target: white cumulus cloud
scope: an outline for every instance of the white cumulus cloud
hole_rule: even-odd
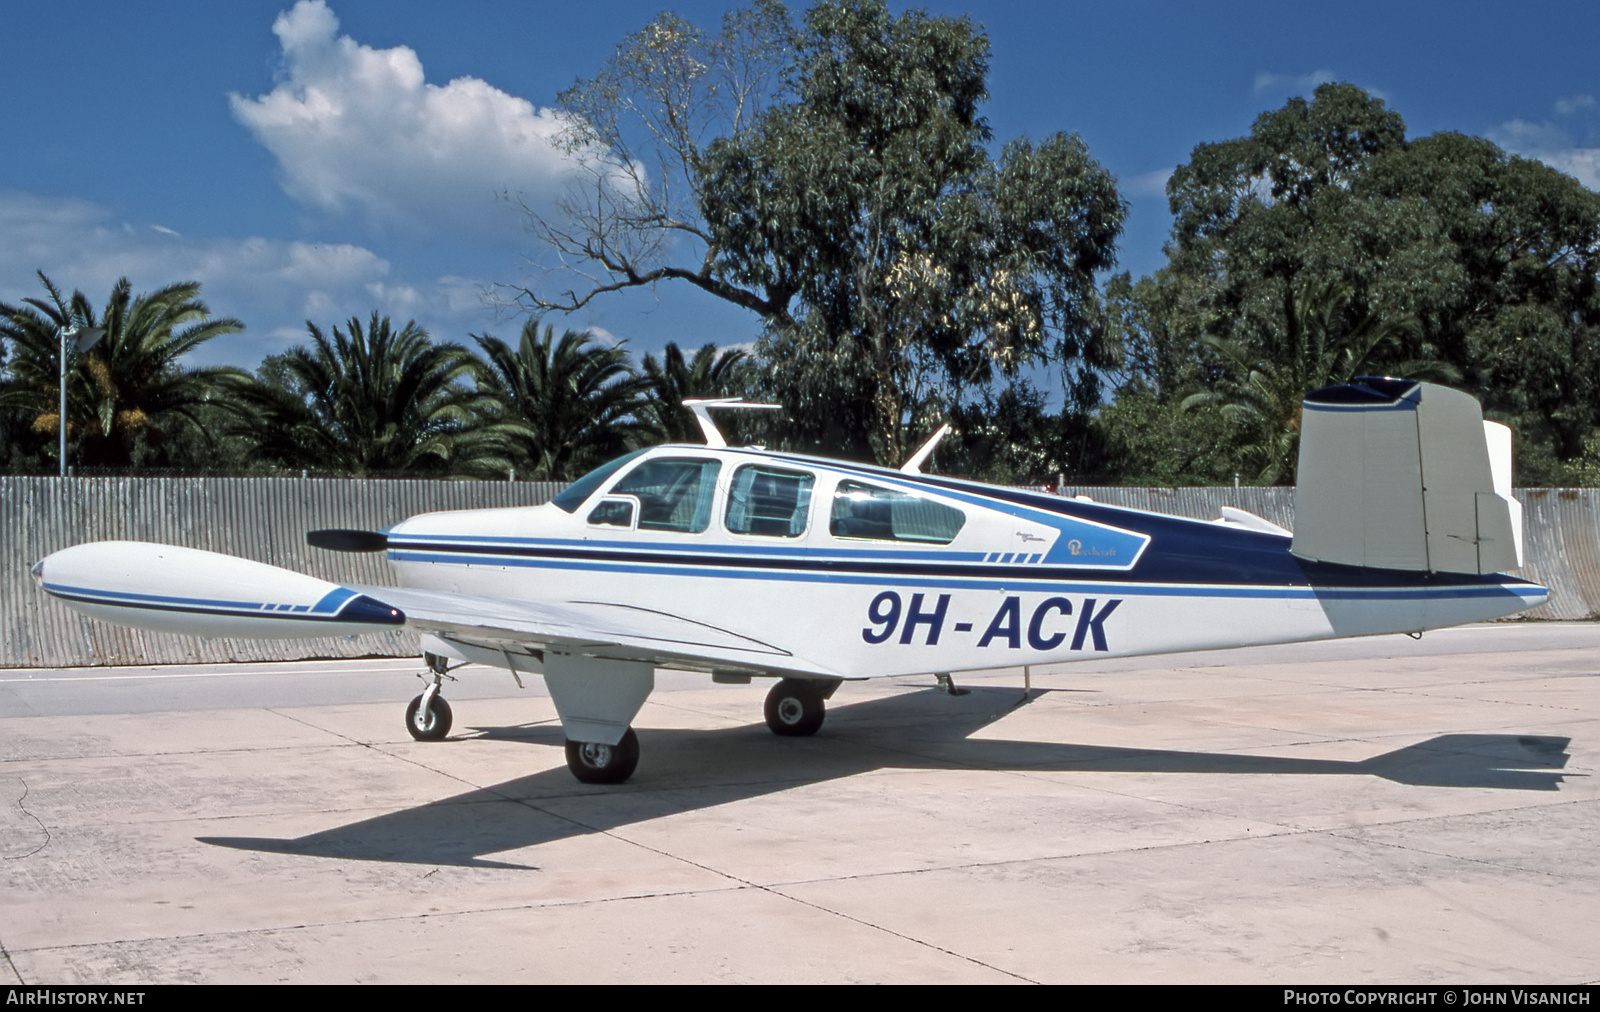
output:
[[[1319,85],[1330,83],[1336,83],[1342,80],[1334,71],[1327,69],[1318,69],[1302,74],[1281,74],[1261,72],[1256,75],[1253,86],[1253,94],[1258,97],[1287,98],[1296,96],[1310,99]],[[1388,93],[1380,89],[1364,85],[1357,85],[1373,97],[1387,102],[1391,99]]]
[[[1573,115],[1587,110],[1596,108],[1597,104],[1596,100],[1593,96],[1586,94],[1578,94],[1558,100],[1555,104],[1555,110],[1558,115],[1567,116]]]
[[[426,234],[461,234],[510,240],[522,238],[522,217],[499,197],[508,193],[536,208],[546,206],[566,188],[576,164],[551,141],[564,127],[562,116],[468,76],[440,85],[427,83],[418,53],[406,46],[377,50],[338,33],[338,19],[322,0],[301,0],[277,18],[273,27],[282,47],[282,77],[272,91],[256,97],[230,95],[233,114],[278,160],[283,188],[294,200],[321,211],[355,215],[380,228],[396,227]]]
[[[1333,71],[1325,69],[1318,69],[1306,74],[1290,75],[1261,72],[1256,75],[1253,90],[1256,95],[1276,94],[1309,95],[1318,86],[1325,83],[1331,83],[1338,80]]]
[[[1577,179],[1584,187],[1600,192],[1600,148],[1584,148],[1572,147],[1560,149],[1535,149],[1519,152],[1542,162]]]
[[[1589,189],[1600,191],[1600,147],[1586,146],[1574,139],[1574,131],[1582,133],[1587,125],[1590,138],[1594,136],[1594,114],[1598,104],[1592,96],[1581,94],[1560,99],[1553,104],[1557,119],[1536,122],[1520,119],[1509,120],[1489,132],[1489,138],[1506,150],[1535,159],[1572,176]]]
[[[1134,176],[1124,182],[1124,191],[1130,195],[1145,197],[1165,197],[1167,185],[1177,166],[1171,166]]]
[[[462,340],[493,317],[463,278],[447,277],[429,281],[398,278],[391,262],[363,246],[344,243],[320,243],[263,238],[185,236],[158,225],[139,225],[118,219],[111,210],[87,201],[0,190],[0,230],[9,240],[0,244],[0,301],[16,305],[23,298],[45,296],[35,272],[40,269],[65,291],[82,290],[97,308],[102,307],[117,279],[127,276],[137,294],[179,281],[198,281],[213,315],[237,317],[246,325],[245,333],[223,337],[197,350],[195,364],[225,363],[252,368],[265,356],[306,340],[305,321],[309,318],[325,328],[378,311],[399,321],[415,319],[441,340]]]

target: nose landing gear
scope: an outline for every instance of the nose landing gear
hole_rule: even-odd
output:
[[[415,740],[422,741],[435,741],[444,739],[450,731],[453,717],[450,706],[440,693],[443,679],[450,677],[447,673],[447,658],[430,653],[423,655],[432,678],[423,692],[408,704],[405,715],[406,729]]]

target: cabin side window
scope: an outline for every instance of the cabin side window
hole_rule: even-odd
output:
[[[630,497],[608,496],[602,499],[587,517],[587,524],[598,526],[611,526],[631,529],[634,525],[634,516],[638,501]]]
[[[959,510],[934,501],[923,499],[897,491],[852,481],[841,481],[835,493],[830,521],[830,532],[837,537],[947,544],[953,541],[965,523],[965,515]]]
[[[725,523],[730,533],[791,538],[800,536],[806,529],[814,477],[811,473],[779,469],[761,465],[745,465],[736,471],[731,485]]]
[[[631,495],[639,501],[637,529],[691,533],[704,532],[709,526],[719,463],[714,460],[670,458],[658,458],[647,461],[622,478],[610,491],[609,495]]]

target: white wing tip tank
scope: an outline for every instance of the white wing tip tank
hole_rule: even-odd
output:
[[[112,541],[85,544],[55,552],[33,567],[33,575],[44,591],[83,615],[144,629],[207,637],[296,638],[351,635],[383,631],[405,624],[405,615],[397,609],[340,585],[266,564],[195,549],[140,542]]]

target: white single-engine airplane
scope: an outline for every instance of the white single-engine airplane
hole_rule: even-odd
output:
[[[630,724],[653,688],[656,667],[705,671],[724,683],[777,677],[764,709],[767,723],[779,735],[812,735],[824,721],[824,702],[844,680],[1054,663],[1092,656],[1121,656],[1425,630],[1508,615],[1545,601],[1545,588],[1499,573],[1521,565],[1521,511],[1510,491],[1510,431],[1483,419],[1477,401],[1465,394],[1412,380],[1365,378],[1310,393],[1304,405],[1294,533],[1238,509],[1206,522],[919,473],[932,442],[898,470],[725,445],[706,411],[714,402],[694,403],[708,446],[658,446],[625,456],[586,475],[543,506],[421,514],[381,532],[316,531],[307,540],[335,551],[385,551],[400,587],[343,586],[241,558],[135,541],[85,544],[53,553],[32,570],[45,591],[87,615],[136,627],[209,636],[277,638],[354,634],[407,624],[419,629],[432,680],[406,711],[407,730],[419,740],[444,738],[452,715],[439,690],[450,658],[543,675],[561,721],[570,771],[584,782],[621,783],[636,769],[639,745]]]

